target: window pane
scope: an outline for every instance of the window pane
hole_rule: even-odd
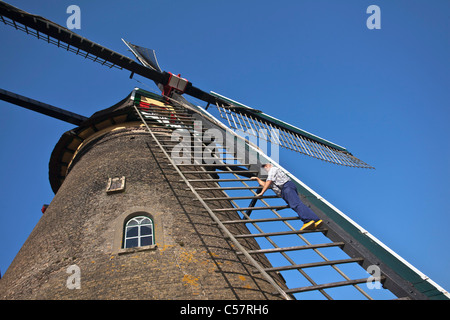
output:
[[[138,245],[138,238],[134,238],[130,239],[126,239],[125,246],[125,248],[130,248],[139,246]]]
[[[152,237],[151,236],[149,237],[141,237],[141,246],[143,246],[152,245],[153,243]]]
[[[142,225],[144,225],[151,224],[151,220],[149,218],[145,217],[140,221],[141,226]]]
[[[151,235],[152,233],[152,229],[150,225],[148,226],[141,226],[141,236],[146,235]]]
[[[126,223],[124,238],[124,248],[129,248],[141,246],[146,246],[154,244],[153,231],[153,222],[149,217],[145,216],[135,216]]]
[[[126,235],[127,239],[129,237],[134,237],[138,236],[138,227],[127,227]]]
[[[127,226],[133,226],[138,225],[138,222],[134,219],[130,220],[127,224]]]

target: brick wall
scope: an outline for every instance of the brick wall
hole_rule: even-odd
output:
[[[71,169],[59,191],[0,281],[0,298],[5,299],[278,299],[274,288],[259,275],[252,273],[253,268],[243,257],[237,255],[231,242],[225,238],[206,212],[175,171],[164,158],[148,134],[137,128],[128,128],[109,132],[84,147],[73,162]],[[126,218],[136,212],[143,212],[152,217],[155,223],[156,245],[142,250],[121,250],[123,223]],[[66,282],[69,276],[67,269],[71,264],[80,267],[80,279],[81,289],[67,289]],[[108,178],[126,177],[125,191],[118,193],[106,194]],[[230,207],[226,200],[214,203],[214,208]],[[259,248],[254,240],[246,240],[245,245],[249,248]],[[211,191],[202,195],[212,197],[219,191]],[[237,214],[229,213],[228,219],[237,219]],[[266,265],[268,261],[264,258],[258,258]],[[237,225],[232,228],[247,228],[242,225]]]

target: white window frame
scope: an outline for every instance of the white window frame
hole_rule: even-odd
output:
[[[141,230],[143,226],[150,226],[151,232],[151,243],[144,246],[155,245],[155,230],[153,221],[150,217],[141,215],[142,216],[138,216],[128,219],[124,227],[123,249],[127,249],[132,248],[143,247],[141,239],[150,237],[150,235],[142,235]],[[127,231],[132,228],[136,228],[137,226],[138,232],[136,236],[127,236]],[[131,240],[137,238],[138,242],[137,246],[127,247],[127,240]],[[136,225],[128,225],[132,222],[136,222]]]

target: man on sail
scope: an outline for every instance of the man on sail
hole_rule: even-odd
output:
[[[251,180],[257,180],[258,182],[263,188],[261,192],[256,196],[260,197],[270,188],[280,197],[284,199],[289,206],[291,208],[296,212],[304,224],[300,230],[311,230],[319,227],[323,222],[315,213],[300,200],[296,186],[287,175],[278,168],[269,163],[262,164],[262,168],[268,172],[268,176],[265,182],[258,177],[252,177]]]

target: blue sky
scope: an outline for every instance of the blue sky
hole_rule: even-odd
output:
[[[91,40],[131,57],[120,38],[156,50],[161,69],[180,74],[202,90],[218,92],[343,146],[377,170],[365,170],[341,167],[286,151],[281,153],[280,164],[413,265],[448,291],[450,287],[450,258],[448,252],[450,216],[449,167],[450,154],[448,150],[450,85],[450,2],[445,0],[420,0],[261,1],[97,1],[74,0],[7,1],[26,11],[46,17],[62,25],[66,24],[68,5],[75,4],[81,8],[81,29],[77,32]],[[146,89],[145,85],[129,79],[128,71],[112,70],[69,53],[6,26],[0,24],[0,87],[87,116],[120,101],[136,86]],[[51,202],[53,195],[48,180],[48,162],[54,146],[64,132],[71,129],[72,125],[0,101],[0,164],[2,213],[0,217],[0,268],[3,274],[39,219],[42,204]],[[368,30],[366,8],[372,4],[381,7],[381,30]],[[153,88],[152,82],[137,78]]]

